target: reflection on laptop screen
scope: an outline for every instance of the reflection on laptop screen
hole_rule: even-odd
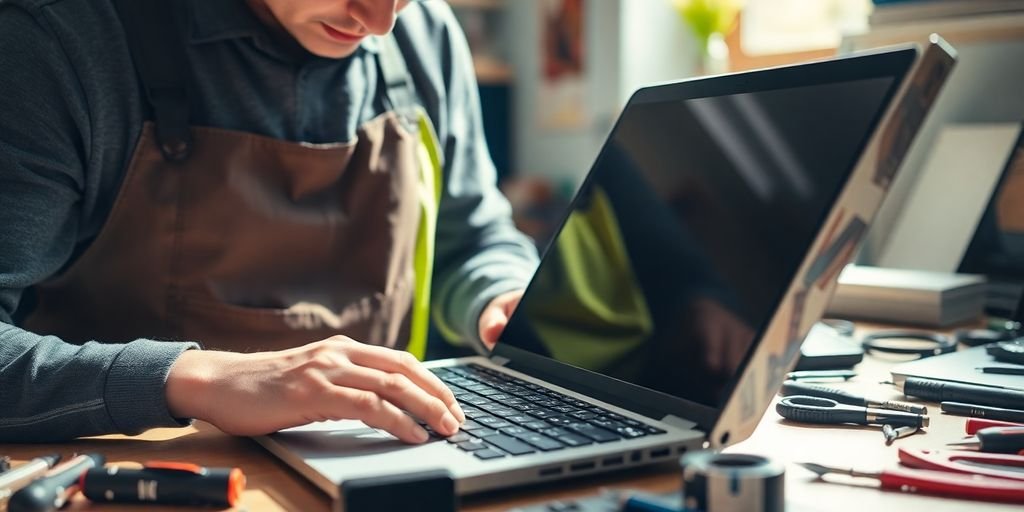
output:
[[[721,406],[752,341],[768,323],[874,128],[898,81],[892,76],[843,81],[828,78],[813,85],[686,99],[657,97],[632,102],[625,110],[573,205],[572,210],[499,342],[714,408]]]

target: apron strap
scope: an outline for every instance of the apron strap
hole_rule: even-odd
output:
[[[178,32],[178,19],[181,3],[174,0],[115,0],[114,4],[126,33],[128,45],[144,89],[147,102],[154,117],[159,148],[165,160],[169,162],[181,162],[188,158],[193,144],[189,124],[189,106],[187,90],[187,79],[190,69],[184,47]]]
[[[386,106],[398,114],[404,125],[412,134],[418,130],[418,122],[420,109],[414,85],[404,59],[393,32],[385,36],[377,37],[379,50],[377,62],[385,86],[384,97]]]

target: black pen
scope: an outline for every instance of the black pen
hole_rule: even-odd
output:
[[[1013,389],[967,384],[949,381],[934,380],[912,377],[908,377],[901,383],[892,383],[907,396],[911,396],[934,402],[953,402],[968,403],[994,407],[1001,407],[1013,409],[1024,403],[1024,391]]]
[[[4,503],[14,493],[27,485],[35,479],[41,476],[56,464],[61,458],[59,454],[51,454],[35,458],[15,468],[0,474],[0,504]]]
[[[1010,409],[955,402],[942,402],[940,405],[942,411],[946,413],[955,415],[989,419],[1019,423],[1024,423],[1024,410]]]
[[[1012,375],[1020,375],[1024,376],[1024,367],[979,367],[975,368],[983,373],[993,374]]]

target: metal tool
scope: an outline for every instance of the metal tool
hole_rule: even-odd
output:
[[[907,412],[856,406],[841,404],[832,399],[809,396],[798,395],[783,398],[776,404],[776,411],[784,418],[799,422],[825,424],[837,424],[850,423],[864,425],[880,425],[889,424],[895,426],[927,427],[929,422],[928,416]]]
[[[790,380],[806,380],[837,379],[848,380],[857,376],[857,372],[850,370],[808,370],[806,371],[796,371],[787,373],[786,378]]]
[[[910,436],[919,431],[920,429],[912,426],[894,427],[891,425],[887,424],[882,426],[882,432],[885,439],[885,444],[888,446],[892,445],[895,440]]]
[[[8,505],[9,512],[51,512],[60,509],[78,490],[77,484],[81,475],[91,468],[104,465],[105,459],[101,454],[82,454],[52,468],[46,475],[33,481],[12,495]]]
[[[698,451],[683,455],[679,461],[682,471],[684,504],[687,510],[711,512],[728,512],[740,510],[752,512],[781,512],[785,510],[784,484],[785,472],[782,464],[762,456],[708,451]]]
[[[1016,455],[973,452],[912,449],[899,448],[898,452],[899,462],[905,466],[912,468],[976,475],[1020,481],[1024,481],[1024,456]]]
[[[947,381],[927,379],[914,377],[908,377],[901,382],[889,383],[894,385],[906,395],[934,402],[958,402],[1014,409],[1019,407],[1024,401],[1024,391],[1006,388],[1000,388]]]
[[[791,380],[784,382],[779,393],[784,396],[801,395],[818,397],[831,399],[844,404],[883,409],[896,410],[919,414],[927,414],[927,407],[898,401],[882,401],[872,400],[837,389],[819,385],[804,383]]]
[[[943,401],[940,405],[941,410],[945,413],[956,415],[1019,423],[1024,423],[1024,410],[993,407],[957,402],[949,402]]]
[[[849,476],[875,479],[879,481],[882,489],[949,497],[1015,503],[1024,503],[1024,485],[1014,480],[976,475],[967,475],[936,470],[895,468],[878,471],[862,471],[846,468],[836,468],[814,463],[797,463],[822,478],[829,474],[840,474]]]
[[[8,498],[16,492],[27,485],[33,480],[41,476],[56,464],[62,457],[58,454],[51,454],[35,458],[15,468],[5,472],[0,477],[0,510],[2,510],[4,504]]]
[[[988,427],[978,431],[972,436],[962,441],[947,443],[947,446],[974,449],[984,452],[1017,454],[1024,453],[1024,427]]]

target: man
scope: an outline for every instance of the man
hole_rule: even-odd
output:
[[[448,335],[468,340],[482,353],[493,343],[515,306],[536,262],[532,244],[511,226],[508,205],[494,187],[495,174],[483,139],[471,59],[449,8],[442,1],[361,0],[9,0],[0,6],[0,267],[0,440],[37,442],[113,432],[129,433],[203,419],[232,434],[255,435],[317,420],[355,417],[411,443],[428,437],[406,410],[443,434],[453,434],[464,417],[451,392],[403,348],[422,356],[429,296],[435,322]]]

